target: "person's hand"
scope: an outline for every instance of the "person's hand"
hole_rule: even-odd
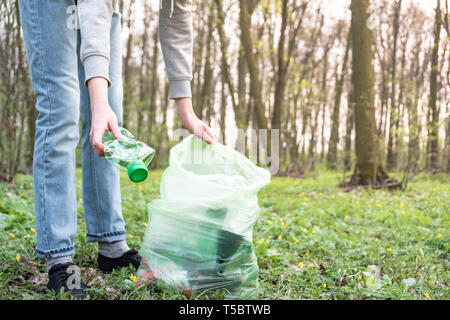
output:
[[[123,138],[120,132],[116,116],[109,105],[97,106],[92,108],[92,118],[90,134],[90,141],[94,149],[98,156],[103,157],[104,155],[104,146],[102,141],[104,133],[110,130],[115,139],[121,139]]]
[[[179,99],[176,99],[176,103],[180,120],[184,128],[186,129],[196,136],[211,144],[215,142],[214,134],[211,128],[198,118],[194,112],[192,106],[192,102],[191,98],[183,98]]]
[[[108,102],[108,96],[107,92],[108,88],[108,84],[105,78],[96,77],[89,80],[87,85],[90,93],[91,109],[92,117],[90,135],[90,141],[97,155],[101,157],[104,156],[104,146],[102,141],[104,133],[107,131],[111,131],[115,139],[121,139],[123,138],[120,132],[116,115],[112,110]]]

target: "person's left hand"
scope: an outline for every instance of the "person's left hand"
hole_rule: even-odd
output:
[[[196,136],[203,139],[206,142],[210,144],[216,142],[212,129],[197,117],[193,110],[192,106],[192,102],[191,98],[183,98],[179,99],[176,99],[176,102],[178,110],[178,114],[183,127],[189,131]]]

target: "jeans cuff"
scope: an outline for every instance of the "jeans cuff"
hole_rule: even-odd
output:
[[[126,232],[124,231],[111,231],[113,232],[97,233],[99,234],[87,233],[86,236],[86,242],[113,242],[123,240],[127,239],[126,238]]]
[[[72,245],[65,247],[61,248],[46,250],[41,250],[37,248],[36,249],[36,253],[39,258],[54,258],[64,256],[73,255],[75,252],[74,245]]]

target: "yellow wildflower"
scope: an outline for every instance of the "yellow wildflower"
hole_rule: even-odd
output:
[[[131,239],[133,236],[132,234],[128,233],[128,235]]]
[[[321,192],[318,194],[321,196],[323,196],[323,193]]]
[[[359,282],[361,280],[363,276],[361,275],[363,274],[358,274],[357,279]]]
[[[34,228],[30,228],[30,230],[34,233],[35,233],[35,229]]]
[[[378,203],[375,205],[379,208],[382,208],[382,205]]]
[[[131,274],[130,276],[130,280],[134,281],[132,282],[137,282],[136,276],[133,275],[135,274]]]
[[[9,233],[9,235],[13,238],[17,237],[12,233]]]
[[[404,207],[404,203],[402,203],[404,202],[400,203],[400,207],[403,208]]]
[[[282,236],[280,234],[278,237],[278,240],[282,240]]]
[[[325,283],[321,286],[323,286],[323,288],[327,288],[327,285]]]
[[[429,293],[425,293],[424,296],[429,299],[430,297]]]
[[[437,235],[438,240],[439,239],[443,236],[440,232],[438,235]]]
[[[264,242],[264,239],[260,239],[258,243],[261,244],[265,243]]]
[[[267,224],[272,225],[272,221],[267,221]]]
[[[142,222],[142,224],[146,227],[149,225],[145,222]]]
[[[311,262],[309,265],[310,268],[313,268],[314,266],[313,262],[312,264]]]
[[[356,200],[355,203],[357,205],[359,205],[360,201],[358,200]]]
[[[266,240],[266,244],[269,244],[269,240]]]
[[[24,237],[26,240],[29,236],[30,235],[24,235]]]
[[[10,247],[12,246],[12,242],[10,240],[8,243],[9,248]]]
[[[15,258],[15,259],[18,263],[20,260],[20,256],[18,253]]]
[[[406,212],[407,211],[403,210],[401,212],[402,215],[406,214]]]
[[[387,252],[391,252],[389,253],[393,252],[393,249],[392,248],[388,248],[387,251]]]
[[[298,264],[299,268],[303,268],[306,266],[301,262]]]

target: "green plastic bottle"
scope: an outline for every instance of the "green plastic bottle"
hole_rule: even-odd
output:
[[[150,163],[154,156],[155,150],[147,145],[139,141],[127,130],[123,128],[119,128],[123,138],[122,140],[116,140],[110,131],[106,131],[103,137],[104,149],[105,158],[120,170],[128,173],[130,180],[137,183],[145,180],[148,175],[148,171],[147,167]]]

